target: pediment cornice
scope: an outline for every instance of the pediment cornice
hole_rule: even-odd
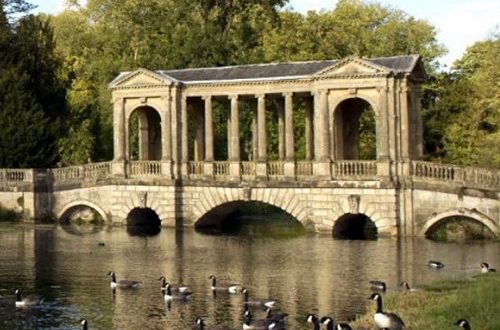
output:
[[[153,71],[141,68],[132,72],[124,73],[120,75],[113,81],[107,87],[112,90],[134,89],[153,88],[166,87],[178,84],[178,81],[171,77],[164,75],[158,73]]]

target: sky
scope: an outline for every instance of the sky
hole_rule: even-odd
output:
[[[495,26],[500,26],[500,0],[376,0],[381,4],[395,7],[418,19],[428,20],[437,30],[437,36],[438,42],[444,45],[448,50],[448,54],[439,59],[440,63],[450,66],[454,61],[463,55],[467,47],[478,41],[486,39]],[[289,0],[289,7],[302,13],[312,10],[332,10],[338,0]],[[30,2],[38,6],[37,11],[54,14],[63,9],[64,0],[31,0]],[[373,0],[364,0],[370,2],[376,2]]]

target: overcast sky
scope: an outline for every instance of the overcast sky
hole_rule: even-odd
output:
[[[437,28],[439,42],[445,45],[449,53],[439,60],[449,66],[456,59],[460,58],[468,46],[472,45],[474,42],[486,39],[495,26],[500,25],[500,0],[377,0],[381,4],[394,6],[419,19],[426,19]],[[289,7],[305,14],[308,10],[332,10],[338,0],[289,0]],[[30,2],[38,6],[38,11],[50,13],[56,13],[62,9],[64,0],[31,0]]]

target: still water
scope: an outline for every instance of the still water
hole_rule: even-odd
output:
[[[251,296],[276,299],[279,310],[289,313],[289,329],[311,329],[303,320],[309,312],[332,316],[338,320],[347,320],[364,311],[371,302],[367,299],[370,293],[368,280],[375,279],[387,281],[389,293],[399,290],[398,284],[404,280],[416,286],[445,278],[466,278],[478,273],[480,262],[486,261],[496,268],[500,266],[500,244],[495,242],[478,242],[465,244],[439,243],[423,239],[401,239],[381,238],[374,241],[335,240],[331,236],[310,234],[285,238],[270,238],[248,235],[205,235],[190,229],[179,231],[164,228],[154,236],[139,236],[125,228],[117,227],[85,232],[70,230],[60,227],[22,226],[1,224],[0,229],[0,329],[80,329],[79,320],[83,318],[89,320],[89,329],[192,329],[196,317],[203,316],[207,324],[222,323],[241,330],[242,295],[211,295],[208,277],[213,274],[222,280],[239,283],[248,288]],[[161,293],[158,278],[164,274],[170,281],[189,284],[195,294],[189,302],[166,304]],[[38,308],[19,310],[14,307],[14,291],[18,286],[26,294],[39,294],[46,297],[44,304]],[[112,269],[119,279],[134,279],[142,282],[140,289],[111,291],[107,274]],[[431,258],[446,263],[444,270],[429,269],[426,264]],[[254,316],[263,317],[263,312],[255,309]]]

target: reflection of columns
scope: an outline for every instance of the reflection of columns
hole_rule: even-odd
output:
[[[231,104],[231,123],[230,134],[231,132],[230,139],[231,144],[230,146],[231,152],[231,156],[230,161],[240,161],[240,155],[239,132],[239,119],[238,98],[237,94],[230,96]]]
[[[205,161],[213,161],[214,158],[213,126],[212,103],[212,99],[210,95],[203,98],[205,102]]]
[[[169,94],[162,99],[165,108],[162,112],[161,130],[162,144],[162,161],[171,161],[172,157],[171,150],[172,143],[171,145],[171,98]]]
[[[325,162],[329,160],[329,134],[327,117],[328,115],[328,105],[327,90],[320,90],[317,94],[317,102],[315,111],[314,116],[315,117],[314,124],[315,125],[314,129],[316,133],[315,136],[315,149],[316,161]]]
[[[284,103],[282,99],[277,99],[276,101],[277,105],[278,119],[278,158],[282,162],[285,158],[285,133],[284,112]]]
[[[312,103],[313,99],[309,97],[304,99],[305,105],[305,146],[306,160],[313,160],[313,110]]]
[[[294,139],[293,116],[293,93],[285,93],[285,127],[286,131],[285,133],[286,155],[286,161],[294,161]]]
[[[125,122],[124,99],[122,98],[114,100],[114,157],[114,161],[125,161]]]
[[[267,147],[266,124],[266,118],[265,99],[265,95],[263,94],[258,95],[257,118],[258,146],[258,156],[257,160],[261,162],[267,162]]]

